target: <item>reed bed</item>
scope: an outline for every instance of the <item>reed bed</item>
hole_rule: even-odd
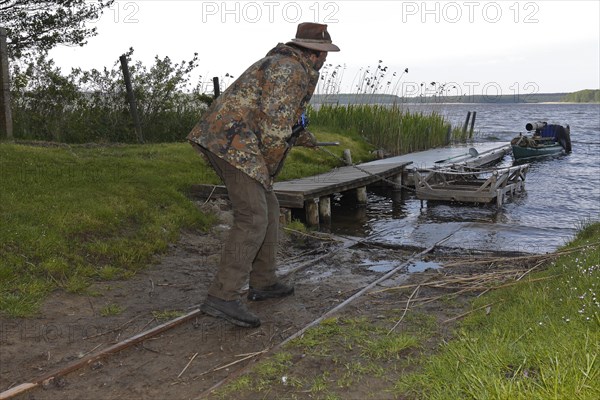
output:
[[[436,113],[426,114],[409,112],[399,105],[368,105],[364,104],[344,105],[326,105],[316,108],[309,109],[309,117],[313,126],[338,132],[350,132],[358,134],[375,147],[382,149],[394,155],[398,155],[443,146],[455,140],[463,140],[460,129],[452,128],[450,123],[446,121],[442,115]]]

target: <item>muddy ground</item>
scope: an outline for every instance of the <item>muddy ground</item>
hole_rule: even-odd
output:
[[[296,294],[288,299],[249,303],[249,308],[261,318],[262,326],[255,329],[238,328],[223,321],[201,314],[163,333],[18,395],[17,399],[141,399],[153,398],[192,399],[207,395],[206,391],[229,376],[237,375],[242,368],[250,369],[262,355],[239,362],[246,355],[267,350],[278,344],[382,275],[392,266],[401,265],[422,249],[408,248],[387,248],[362,244],[352,246],[352,240],[316,233],[307,236],[283,231],[279,254],[282,277],[295,284]],[[0,318],[0,390],[5,390],[61,369],[124,340],[196,309],[204,297],[215,272],[222,240],[226,237],[231,215],[228,204],[223,199],[199,206],[219,214],[222,221],[208,233],[184,232],[177,243],[153,265],[130,280],[96,283],[86,296],[55,292],[46,301],[37,317],[25,319]],[[413,290],[414,286],[397,290],[362,296],[338,313],[343,316],[363,316],[374,321],[392,309],[399,316]],[[377,289],[428,281],[443,275],[473,273],[485,267],[425,269],[454,256],[451,251],[436,251],[424,257],[424,271],[404,274],[412,264],[379,285]],[[465,312],[474,293],[467,291],[450,302],[441,300],[427,303],[420,311],[428,313],[441,325],[435,337],[427,342],[424,351],[433,351],[440,341],[450,337],[453,325],[440,323]],[[423,298],[433,298],[444,293],[444,288],[423,288],[418,294]],[[290,388],[294,398],[314,398],[310,393]],[[122,310],[115,315],[101,315],[111,303]],[[274,392],[266,398],[286,398],[286,393]],[[313,364],[303,366],[299,363],[298,368],[315,369]],[[471,259],[479,255],[463,255]],[[365,395],[353,392],[352,397]],[[385,397],[395,398],[387,391]]]

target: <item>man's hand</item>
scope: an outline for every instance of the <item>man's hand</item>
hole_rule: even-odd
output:
[[[300,134],[295,144],[297,146],[301,146],[310,148],[314,148],[317,147],[317,139],[312,133],[306,129],[304,129]]]

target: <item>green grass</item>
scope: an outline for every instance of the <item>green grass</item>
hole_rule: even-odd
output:
[[[58,287],[74,293],[83,292],[94,280],[111,280],[128,278],[151,262],[153,255],[163,252],[169,243],[177,240],[181,228],[204,230],[212,224],[214,217],[202,214],[184,194],[191,184],[201,182],[218,182],[216,177],[204,164],[188,144],[174,144],[154,145],[45,147],[0,143],[0,246],[0,311],[11,316],[25,316],[34,314],[45,296]]]
[[[215,216],[202,214],[185,193],[193,183],[221,183],[216,175],[187,143],[134,145],[105,145],[37,146],[0,142],[0,279],[0,314],[16,317],[31,316],[37,312],[42,301],[52,290],[61,289],[73,293],[84,293],[92,282],[127,279],[151,263],[154,256],[165,251],[168,244],[176,241],[182,229],[206,230],[216,220]],[[325,172],[342,163],[332,156],[314,149],[297,148],[292,151],[279,179],[290,179]],[[331,151],[341,154],[344,148],[350,148],[357,162],[371,159],[370,147],[356,136],[318,132],[317,136],[320,141],[340,141],[343,145]]]
[[[596,399],[600,398],[600,249],[600,224],[588,224],[576,240],[566,248],[590,244],[586,250],[561,257],[544,271],[533,275],[529,278],[553,277],[547,280],[520,284],[488,294],[473,304],[473,308],[490,303],[495,303],[489,316],[483,311],[474,313],[462,322],[454,340],[447,343],[439,354],[425,361],[422,372],[404,377],[396,383],[396,394],[418,399]]]
[[[100,311],[100,315],[104,317],[120,315],[124,310],[125,309],[123,307],[117,304],[111,303],[112,304],[108,304],[101,309]]]
[[[160,311],[154,310],[156,311],[152,311],[152,313],[153,317],[157,319],[159,321],[164,321],[174,319],[182,316],[185,314],[183,311],[171,310],[166,310]]]
[[[313,131],[318,141],[323,142],[339,142],[340,146],[333,146],[325,147],[326,151],[317,149],[297,147],[291,151],[277,180],[286,180],[326,173],[332,169],[343,165],[341,159],[345,149],[349,149],[352,155],[352,159],[353,163],[358,164],[362,162],[370,161],[374,159],[374,155],[371,153],[375,148],[367,143],[357,134],[349,130],[343,130],[344,133],[332,133],[332,131],[319,128],[319,131]],[[334,154],[334,156],[326,152],[327,151]],[[311,131],[312,127],[308,126]]]

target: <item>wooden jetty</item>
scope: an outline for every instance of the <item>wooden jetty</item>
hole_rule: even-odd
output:
[[[275,183],[274,189],[284,213],[289,216],[291,209],[304,209],[307,224],[313,226],[329,222],[331,218],[331,194],[352,192],[359,204],[367,204],[367,186],[384,181],[393,181],[395,189],[400,190],[402,186],[415,186],[415,172],[424,171],[453,166],[478,167],[499,161],[506,154],[511,150],[510,143],[479,143],[475,152],[464,146],[458,146],[435,149],[374,161],[353,166],[344,166],[319,175]],[[227,197],[227,192],[225,186],[203,185],[193,185],[190,193],[192,197],[205,199],[209,197]]]
[[[378,165],[359,165],[359,169],[352,166],[337,168],[327,173],[299,179],[276,183],[273,188],[278,195],[293,197],[297,200],[293,204],[287,203],[294,208],[304,208],[306,212],[306,217],[308,225],[318,225],[319,221],[328,222],[331,217],[331,209],[330,198],[331,194],[353,191],[359,204],[367,204],[367,186],[386,179],[394,182],[396,190],[401,190],[403,170],[411,162],[405,161]],[[279,203],[284,207],[284,203]]]
[[[525,186],[525,178],[529,165],[525,164],[507,168],[482,170],[469,168],[429,170],[424,173],[420,171],[415,171],[415,176],[417,181],[416,190],[417,197],[421,200],[430,200],[477,203],[489,203],[496,200],[496,206],[501,207],[508,195],[512,196],[517,192],[523,191]]]
[[[357,167],[351,166],[344,166],[319,175],[275,183],[274,188],[281,207],[286,209],[301,208],[305,209],[307,225],[316,226],[321,222],[328,223],[331,218],[331,200],[330,196],[336,193],[353,192],[359,204],[367,204],[367,186],[385,179],[395,183],[397,190],[401,189],[403,172],[405,167],[410,164],[409,160],[400,162],[377,165],[368,165],[362,164]],[[191,196],[199,198],[206,198],[210,196],[226,196],[227,192],[225,186],[201,185],[192,185]]]

